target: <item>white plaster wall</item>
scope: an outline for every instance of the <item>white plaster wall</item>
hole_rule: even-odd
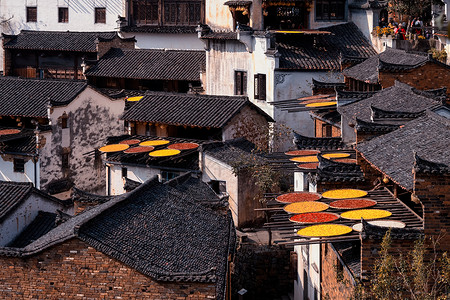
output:
[[[51,114],[52,132],[44,134],[45,144],[40,151],[41,167],[41,184],[44,188],[51,181],[67,177],[72,180],[78,188],[91,192],[98,192],[102,193],[105,189],[105,170],[100,161],[95,161],[93,151],[104,145],[107,137],[123,134],[123,123],[119,120],[124,108],[124,100],[113,100],[88,87],[82,92],[68,105],[54,108]],[[69,160],[70,170],[69,174],[63,174],[61,164],[61,152],[64,145],[71,148]],[[68,123],[69,129],[62,129],[57,119],[65,113],[68,115]],[[67,146],[67,138],[69,142]]]
[[[297,278],[294,282],[294,300],[301,300],[306,299],[304,292],[304,284],[305,280],[304,275],[304,270],[306,270],[308,278],[307,280],[308,286],[308,292],[307,299],[317,299],[314,297],[314,293],[320,294],[320,277],[321,279],[320,270],[321,270],[320,263],[320,254],[321,256],[320,244],[311,244],[309,245],[300,245],[294,246],[294,250],[297,254],[298,259],[297,272]],[[318,272],[313,268],[313,264],[315,264],[319,272]],[[306,252],[305,249],[309,249]],[[320,299],[320,296],[317,298]]]
[[[32,157],[20,156],[14,156],[17,158],[21,158],[25,159],[25,173],[18,172],[14,172],[14,164],[12,158],[9,154],[8,156],[2,155],[0,158],[0,180],[4,181],[25,182],[30,182],[34,184],[36,183],[35,176],[35,164],[31,158]],[[36,170],[37,178],[39,178],[39,161],[37,161],[36,166]],[[37,184],[36,188],[40,189],[39,188],[39,180],[37,180]]]
[[[308,182],[307,178],[308,173],[300,172],[294,172],[294,192],[308,191]]]
[[[55,213],[57,209],[65,211],[64,206],[45,198],[33,193],[26,200],[17,207],[14,210],[4,221],[0,223],[1,230],[0,231],[0,247],[4,246],[13,240],[25,227],[31,223],[38,214],[39,209],[41,211]]]
[[[351,21],[353,21],[358,27],[364,35],[368,40],[371,40],[371,33],[376,26],[378,26],[378,12],[374,12],[373,10],[364,10],[358,9],[360,10],[350,10],[350,15]]]
[[[130,37],[134,37],[137,41],[135,45],[136,49],[163,49],[186,50],[204,50],[204,46],[203,42],[199,39],[197,33],[187,34],[169,34],[147,33],[123,32],[121,34],[126,38]]]
[[[344,143],[351,143],[356,142],[356,135],[354,127],[350,127],[349,124],[350,121],[342,115],[341,116],[341,135]]]
[[[122,176],[122,167],[127,167],[127,177],[132,180],[143,183],[147,180],[152,178],[160,174],[161,170],[147,167],[139,166],[134,166],[115,164],[108,164],[110,171],[110,177],[109,177],[112,181],[108,182],[109,188],[111,195],[119,195],[125,193],[124,186],[124,179]],[[108,186],[106,192],[108,192]]]
[[[202,182],[208,182],[212,180],[220,180],[226,182],[226,189],[229,196],[229,207],[232,213],[233,220],[235,224],[239,224],[238,194],[238,180],[236,176],[232,173],[232,167],[206,154],[202,154],[201,164],[202,174]]]
[[[233,18],[228,6],[223,4],[226,1],[220,0],[206,0],[205,3],[205,16],[206,22],[213,30],[217,31],[224,30],[233,31]]]
[[[22,30],[62,31],[114,31],[117,26],[116,22],[119,16],[125,16],[125,0],[97,0],[93,1],[81,0],[72,1],[68,0],[2,0],[0,3],[0,20],[9,20],[2,25],[3,33],[12,34],[17,34]],[[95,14],[94,7],[106,7],[106,23],[95,23]],[[37,6],[37,22],[26,22],[26,6]],[[69,23],[58,23],[58,7],[68,7],[69,11]]]

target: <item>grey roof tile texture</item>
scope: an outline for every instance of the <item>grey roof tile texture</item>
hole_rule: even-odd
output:
[[[237,139],[230,140],[223,142],[213,142],[206,144],[202,145],[202,151],[206,154],[223,162],[232,167],[239,165],[242,167],[244,167],[243,163],[248,163],[256,158],[264,160],[263,156],[256,152],[256,146],[249,141],[243,138],[235,138]]]
[[[280,54],[280,64],[279,69],[290,70],[339,70],[341,66],[340,60],[345,56],[358,57],[362,57],[367,58],[376,54],[376,52],[369,42],[354,23],[346,23],[342,24],[318,29],[321,31],[327,31],[333,33],[330,35],[322,35],[314,37],[302,36],[294,35],[277,40],[277,48]]]
[[[222,128],[245,107],[249,106],[262,114],[269,121],[273,121],[270,117],[249,101],[247,97],[239,96],[222,96],[202,95],[147,92],[143,98],[126,111],[124,113],[121,119],[128,121],[138,121],[183,126],[182,125],[217,128]]]
[[[363,62],[352,67],[346,69],[342,72],[346,76],[357,80],[375,84],[378,83],[378,73],[380,62],[384,65],[390,65],[394,67],[403,68],[413,68],[421,65],[428,60],[426,56],[408,53],[406,51],[393,49],[388,49],[383,52],[366,60]]]
[[[10,212],[21,203],[25,200],[28,195],[32,192],[33,188],[32,183],[26,183],[12,182],[0,181],[0,219],[5,218],[8,214]]]
[[[14,116],[39,117],[48,118],[47,107],[50,101],[52,106],[65,105],[69,103],[87,87],[87,83],[80,81],[39,80],[35,79],[28,79],[8,77],[0,77],[0,116]]]
[[[56,227],[56,221],[57,215],[53,213],[39,211],[36,217],[12,242],[8,244],[8,247],[19,248],[25,247],[27,245],[36,240],[51,230]]]
[[[132,50],[126,49],[112,48],[94,65],[87,70],[86,76],[99,77],[127,78],[134,79],[161,80],[171,80],[200,81],[200,73],[205,68],[206,60],[206,56],[205,51],[197,50],[148,50],[140,49]]]
[[[374,166],[404,188],[411,191],[413,187],[413,169],[415,160],[414,155],[414,151],[422,158],[429,161],[446,165],[450,165],[450,157],[448,154],[448,147],[450,144],[450,120],[428,110],[425,116],[409,122],[399,129],[366,142],[357,145],[357,149],[363,156],[367,160]]]
[[[75,237],[79,238],[99,251],[116,259],[146,275],[160,281],[203,282],[211,282],[216,284],[217,299],[224,299],[225,292],[228,254],[233,252],[235,244],[235,234],[231,214],[212,210],[198,203],[188,195],[182,195],[171,186],[159,183],[156,178],[149,180],[131,192],[121,195],[71,218],[24,248],[0,248],[0,255],[21,257],[35,254],[49,247]]]
[[[77,32],[39,31],[32,31],[22,30],[21,33],[16,36],[9,36],[13,38],[3,46],[7,49],[17,49],[57,51],[95,52],[96,52],[96,39],[103,39],[110,40],[117,36],[117,32]]]
[[[393,86],[385,89],[378,92],[371,97],[338,107],[338,111],[349,120],[355,121],[357,118],[368,123],[372,121],[371,117],[372,113],[371,106],[385,111],[391,111],[414,113],[421,112],[429,108],[440,105],[441,101],[431,98],[426,97],[421,94],[416,92],[411,86],[398,82]]]

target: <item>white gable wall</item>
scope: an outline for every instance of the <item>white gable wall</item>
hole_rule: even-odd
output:
[[[38,214],[38,211],[42,211],[54,213],[58,210],[62,210],[68,213],[72,213],[69,211],[65,211],[64,206],[32,192],[29,197],[22,203],[9,215],[2,221],[0,223],[1,230],[0,231],[0,247],[3,247],[10,242],[14,240],[15,237],[31,223]]]

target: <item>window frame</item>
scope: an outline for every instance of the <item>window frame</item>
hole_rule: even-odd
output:
[[[315,20],[318,21],[324,22],[345,21],[346,19],[346,7],[347,0],[316,0],[315,7]],[[324,13],[324,7],[327,7],[327,13]],[[332,11],[333,7],[335,9]],[[331,15],[334,14],[334,17]],[[342,13],[342,15],[338,14]],[[327,16],[323,15],[327,14]]]
[[[259,74],[259,73],[254,75],[254,99],[256,99],[264,101],[266,100],[266,74]]]
[[[37,21],[37,6],[27,6],[26,9],[26,22],[29,23],[36,23]]]
[[[94,12],[94,23],[97,24],[106,24],[106,7],[95,7]],[[102,10],[103,18],[100,18],[99,14]]]
[[[13,158],[13,172],[18,173],[25,173],[25,159],[21,158]]]
[[[67,7],[58,7],[58,23],[68,23],[69,21],[69,8]]]
[[[247,71],[239,70],[235,70],[234,73],[234,95],[242,96],[247,95]]]
[[[63,170],[68,170],[70,167],[70,152],[63,152],[61,155],[61,166]]]

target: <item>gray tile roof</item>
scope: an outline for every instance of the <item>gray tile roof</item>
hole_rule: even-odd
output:
[[[399,82],[396,82],[394,86],[385,89],[378,92],[371,97],[354,102],[346,105],[338,106],[338,111],[349,120],[355,121],[357,118],[368,123],[372,121],[373,108],[389,112],[414,113],[422,112],[427,109],[442,104],[442,102],[432,95],[428,95],[426,98],[424,93],[418,92],[410,86]]]
[[[375,84],[378,83],[378,72],[380,65],[384,68],[407,69],[415,68],[422,65],[428,61],[427,56],[409,53],[405,51],[387,48],[388,49],[381,53],[368,59],[361,63],[346,69],[342,72],[346,76],[357,80]]]
[[[317,173],[313,174],[309,173],[314,180],[314,182],[323,182],[327,183],[334,182],[351,182],[360,183],[365,181],[364,175],[359,165],[351,163],[344,163],[331,160],[325,158],[320,154],[318,154],[319,165],[317,169]]]
[[[89,52],[96,52],[96,39],[110,40],[119,35],[115,32],[77,32],[39,31],[32,31],[22,30],[21,33],[15,36],[7,36],[13,39],[5,44],[4,48],[7,49],[41,50],[56,51],[66,51]]]
[[[36,240],[51,230],[56,227],[57,214],[47,212],[39,211],[36,217],[12,242],[8,244],[8,247],[18,248],[22,248]]]
[[[154,80],[173,80],[200,81],[200,72],[205,69],[206,59],[205,51],[199,50],[148,50],[140,49],[132,50],[126,49],[112,48],[94,65],[89,68],[85,75],[89,77],[105,77]]]
[[[322,137],[324,138],[316,137],[310,137],[304,136],[294,132],[294,143],[298,150],[312,149],[317,150],[333,150],[344,149],[345,147],[344,142],[343,144],[342,138],[338,137]]]
[[[366,58],[377,54],[369,42],[354,23],[347,23],[345,24],[332,26],[318,29],[321,31],[327,31],[332,33],[331,35],[307,36],[290,35],[277,37],[277,49],[280,55],[280,64],[279,69],[286,70],[339,70],[341,66],[341,61],[344,56],[361,57]]]
[[[0,116],[14,116],[39,117],[48,118],[47,109],[48,104],[54,106],[65,105],[69,103],[87,87],[87,83],[80,81],[41,80],[35,79],[28,79],[8,77],[0,77]]]
[[[263,156],[254,151],[256,150],[256,146],[252,143],[244,138],[235,138],[237,139],[230,140],[223,142],[213,142],[202,145],[202,151],[206,154],[223,162],[233,167],[238,165],[245,166],[241,164],[257,158],[258,158],[262,161],[264,160]]]
[[[401,186],[408,190],[412,190],[413,186],[413,176],[412,172],[415,160],[414,155],[414,151],[422,158],[431,162],[442,164],[450,166],[450,157],[448,154],[448,147],[450,144],[450,120],[433,112],[427,111],[425,116],[409,122],[399,129],[366,142],[357,145],[357,149],[363,156],[367,160],[376,168],[385,174]]]
[[[198,204],[188,195],[182,195],[169,185],[160,183],[154,178],[146,182],[131,192],[119,196],[71,218],[24,248],[0,248],[0,255],[22,257],[31,255],[72,238],[77,237],[101,252],[118,260],[144,274],[160,281],[203,282],[212,282],[216,284],[217,299],[224,299],[225,292],[228,254],[232,253],[235,245],[235,232],[230,212],[215,211]]]
[[[255,105],[249,101],[247,97],[239,96],[222,96],[206,95],[184,94],[162,93],[148,91],[142,99],[124,112],[121,119],[128,121],[138,121],[183,126],[193,126],[217,128],[222,128],[245,107],[250,107],[258,112],[266,118],[269,122],[273,121],[271,117],[266,114]]]
[[[26,199],[33,189],[33,184],[31,183],[8,182],[4,181],[0,181],[0,219],[4,218],[16,207]]]

